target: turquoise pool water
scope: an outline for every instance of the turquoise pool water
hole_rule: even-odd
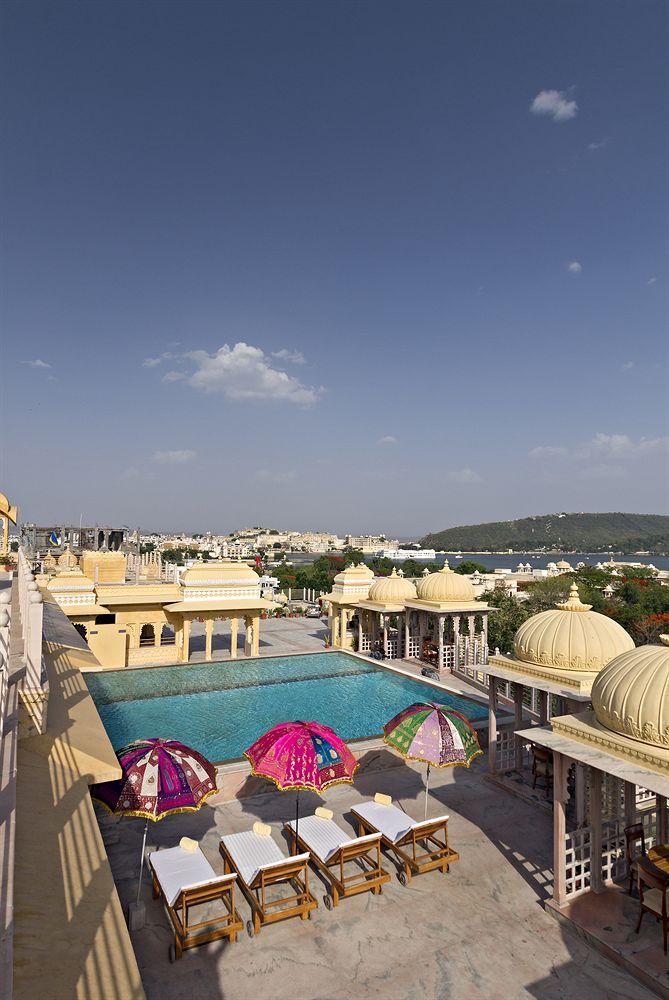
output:
[[[384,723],[413,701],[433,700],[451,706],[474,722],[487,716],[485,705],[402,676],[344,654],[327,653],[127,671],[118,671],[86,675],[86,682],[115,750],[138,738],[158,737],[178,739],[215,761],[238,758],[257,737],[278,722],[297,719],[316,720],[330,726],[346,740],[381,734]]]

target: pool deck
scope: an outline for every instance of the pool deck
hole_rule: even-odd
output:
[[[142,887],[148,924],[131,935],[147,997],[163,1000],[298,998],[302,1000],[347,1000],[351,998],[483,998],[495,1000],[529,996],[559,1000],[640,1000],[653,995],[546,913],[542,903],[550,895],[552,829],[549,818],[484,781],[485,759],[480,757],[470,771],[460,767],[432,773],[429,815],[450,814],[449,838],[461,857],[447,876],[434,872],[417,877],[404,889],[394,876],[379,898],[366,894],[342,901],[334,912],[324,909],[318,877],[312,876],[320,904],[311,921],[289,920],[264,929],[252,941],[243,933],[235,944],[218,942],[187,952],[179,962],[170,966],[167,953],[171,935],[162,905],[152,899],[147,876]],[[295,793],[280,793],[265,783],[255,786],[256,795],[228,801],[222,793],[195,814],[177,815],[149,828],[149,848],[174,846],[184,834],[197,839],[216,871],[223,872],[217,843],[221,834],[249,829],[257,818],[271,824],[274,840],[287,850],[281,833],[282,821],[294,815]],[[354,786],[337,786],[320,797],[303,792],[300,801],[303,816],[325,801],[345,828],[350,825],[350,808],[381,790],[417,819],[423,815],[423,765],[406,765],[386,749],[369,749]],[[104,816],[100,820],[114,877],[123,904],[135,895],[143,822]],[[245,921],[250,913],[243,897],[237,904]],[[390,859],[383,863],[394,872]]]

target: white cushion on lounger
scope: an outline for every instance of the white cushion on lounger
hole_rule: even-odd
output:
[[[315,816],[307,816],[299,820],[298,832],[301,839],[311,852],[325,863],[342,847],[367,841],[372,842],[378,839],[378,835],[371,835],[361,838],[351,838],[350,834],[340,828],[336,822]],[[295,820],[287,824],[293,831],[295,828]]]
[[[227,877],[217,875],[199,847],[195,852],[185,851],[179,846],[165,850],[152,852],[149,856],[149,861],[160,885],[164,896],[169,906],[173,906],[183,890],[197,887],[217,881],[223,881]]]
[[[412,829],[419,830],[421,827],[439,820],[448,820],[448,816],[435,817],[424,821],[418,821],[414,820],[395,805],[382,805],[374,801],[369,801],[352,807],[352,812],[362,818],[373,828],[380,831],[390,842],[396,843]]]
[[[259,836],[250,831],[228,835],[221,838],[244,882],[248,885],[252,884],[261,869],[266,869],[289,860],[308,860],[309,855],[305,854],[290,858],[285,855],[271,837]]]

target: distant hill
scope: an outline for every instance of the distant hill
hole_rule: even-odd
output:
[[[625,552],[647,551],[654,554],[669,554],[669,516],[622,513],[560,513],[500,522],[494,522],[456,527],[429,534],[420,540],[420,546],[451,551],[504,551],[510,549],[515,551],[538,550],[558,551]]]

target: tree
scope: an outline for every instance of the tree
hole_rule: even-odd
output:
[[[513,642],[516,631],[530,615],[526,604],[518,602],[514,595],[501,588],[497,588],[493,591],[484,594],[481,600],[498,610],[489,615],[488,643],[491,650],[499,649],[501,653],[511,652],[513,648]]]
[[[364,562],[364,554],[360,548],[346,547],[342,554],[345,568],[351,565],[356,565]]]
[[[464,560],[457,565],[454,572],[464,575],[470,575],[476,573],[485,573],[489,572],[488,568],[477,562],[472,560]]]

